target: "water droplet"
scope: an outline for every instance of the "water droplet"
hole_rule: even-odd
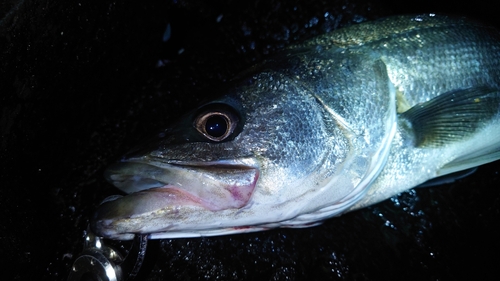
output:
[[[167,24],[165,31],[163,35],[162,41],[165,42],[169,40],[171,36],[171,28],[170,24]]]

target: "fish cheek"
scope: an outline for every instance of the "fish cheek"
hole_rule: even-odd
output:
[[[295,186],[293,191],[286,190],[286,198],[297,196],[305,191],[301,190],[299,182],[303,180],[316,170],[325,151],[324,146],[324,133],[322,127],[322,118],[314,99],[309,95],[294,93],[285,93],[280,97],[271,101],[267,101],[267,104],[262,106],[252,114],[247,123],[248,135],[245,135],[249,142],[253,142],[254,149],[262,164],[261,193],[266,194],[277,194],[285,188]]]

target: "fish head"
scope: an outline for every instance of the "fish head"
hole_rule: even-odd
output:
[[[96,234],[108,238],[124,240],[132,239],[135,234],[150,234],[150,238],[162,238],[206,236],[256,231],[280,226],[309,224],[316,221],[316,217],[291,222],[302,214],[307,214],[331,205],[335,201],[346,204],[343,200],[357,188],[355,168],[348,175],[342,172],[342,166],[366,165],[350,152],[351,142],[343,130],[333,122],[326,122],[326,111],[308,89],[298,82],[278,73],[260,73],[236,87],[221,98],[207,103],[181,117],[179,121],[124,157],[121,161],[109,167],[104,174],[107,180],[127,194],[120,198],[103,202],[94,215],[91,225]],[[332,189],[336,183],[342,187]]]

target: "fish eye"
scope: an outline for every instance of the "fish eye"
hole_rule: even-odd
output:
[[[236,127],[238,119],[235,115],[230,112],[222,111],[208,111],[200,114],[196,119],[194,124],[197,131],[210,140],[217,142],[223,141],[231,135]]]

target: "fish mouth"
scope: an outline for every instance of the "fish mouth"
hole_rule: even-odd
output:
[[[233,209],[238,210],[248,205],[253,194],[259,177],[259,170],[252,160],[247,159],[223,161],[203,162],[170,161],[169,163],[142,159],[138,160],[127,160],[110,166],[105,173],[106,179],[129,195],[106,200],[98,207],[91,221],[91,227],[97,235],[117,239],[131,239],[132,233],[154,233],[160,227],[165,230],[177,227],[187,223],[197,213],[215,212]],[[153,222],[151,229],[146,222],[158,221],[157,225]]]
[[[118,188],[132,196],[139,193],[146,193],[163,198],[165,207],[189,205],[199,206],[212,211],[216,211],[234,208],[242,208],[248,203],[254,191],[259,175],[259,170],[249,158],[239,160],[227,160],[208,162],[169,161],[168,163],[156,161],[130,160],[112,165],[105,172],[106,179]],[[157,202],[155,208],[159,206]]]
[[[157,193],[166,199],[165,204],[169,206],[176,205],[194,205],[201,206],[212,211],[217,211],[232,208],[241,208],[247,204],[255,188],[259,175],[259,171],[256,167],[245,165],[238,161],[192,162],[179,161],[166,163],[149,163],[128,161],[112,165],[105,173],[105,177],[114,185],[125,192],[133,194],[139,192]]]
[[[196,207],[215,212],[230,209],[239,209],[247,205],[254,192],[259,176],[259,170],[253,163],[247,159],[243,161],[234,161],[194,162],[178,161],[162,162],[149,160],[129,160],[112,165],[105,172],[106,179],[120,189],[129,194],[118,199],[104,202],[99,207],[94,217],[98,221],[112,221],[143,216],[166,209],[181,211],[185,207]]]

